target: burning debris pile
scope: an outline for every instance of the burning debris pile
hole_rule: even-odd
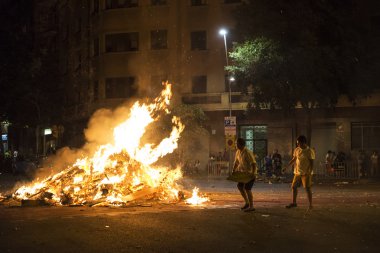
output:
[[[172,116],[172,129],[169,137],[165,138],[157,145],[149,144],[142,145],[140,142],[147,126],[158,119],[160,112],[170,113],[168,109],[171,96],[171,85],[167,83],[160,96],[156,98],[152,104],[141,104],[137,102],[131,107],[129,118],[113,129],[114,142],[102,145],[98,148],[92,157],[84,157],[79,159],[71,166],[56,174],[46,178],[29,186],[23,186],[16,190],[12,196],[13,200],[20,201],[39,201],[51,205],[107,205],[122,206],[132,201],[140,199],[151,199],[175,202],[183,198],[183,193],[176,182],[182,177],[181,168],[172,169],[152,165],[162,157],[174,151],[178,145],[178,140],[184,128],[179,118]],[[199,204],[208,200],[204,198],[199,198],[197,189],[186,203],[193,204]]]
[[[140,163],[130,158],[127,153],[123,152],[122,153],[110,155],[107,159],[107,164],[102,171],[94,171],[93,164],[89,164],[83,160],[59,173],[29,187],[25,186],[20,187],[13,195],[13,198],[17,200],[43,200],[46,204],[57,205],[76,205],[80,204],[95,205],[100,204],[123,205],[129,202],[143,197],[147,198],[163,200],[174,201],[179,199],[179,191],[175,181],[182,177],[180,169],[170,170],[163,168],[151,168]]]

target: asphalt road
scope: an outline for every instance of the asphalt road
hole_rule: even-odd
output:
[[[186,180],[185,187],[199,186],[202,192],[209,196],[211,201],[202,206],[195,207],[180,203],[174,204],[152,203],[138,204],[123,208],[97,207],[24,207],[12,208],[0,205],[0,252],[116,252],[309,252],[378,252],[380,245],[380,183],[356,184],[342,182],[338,184],[318,184],[313,187],[315,208],[312,212],[306,212],[307,202],[305,194],[300,188],[299,208],[290,210],[283,208],[291,199],[289,184],[277,184],[257,183],[254,187],[256,211],[251,213],[241,212],[239,208],[242,202],[233,183],[222,180]]]

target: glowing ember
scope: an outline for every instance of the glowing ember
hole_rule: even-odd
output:
[[[192,195],[192,197],[186,200],[187,205],[188,204],[197,205],[204,204],[202,203],[206,202],[210,200],[206,197],[202,197],[198,196],[199,189],[196,186],[193,190]]]
[[[87,204],[91,205],[108,204],[119,206],[143,197],[169,201],[177,201],[179,197],[179,187],[175,182],[182,177],[181,168],[171,169],[151,165],[160,158],[174,151],[178,146],[178,140],[184,128],[179,117],[172,116],[172,129],[169,136],[156,145],[150,143],[142,144],[141,139],[146,131],[146,127],[157,120],[160,112],[170,114],[168,107],[172,95],[170,84],[166,83],[165,88],[153,103],[147,105],[137,102],[130,108],[130,117],[114,128],[113,133],[114,138],[113,142],[99,146],[92,157],[83,157],[61,172],[28,186],[22,186],[13,194],[13,198],[18,200],[29,199],[38,199],[54,205]],[[200,204],[208,199],[198,197],[198,188],[193,190],[193,197],[186,202],[192,204]]]

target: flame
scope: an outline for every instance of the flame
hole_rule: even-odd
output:
[[[54,205],[83,204],[93,204],[106,203],[118,206],[139,198],[143,196],[153,195],[161,200],[179,200],[179,187],[175,182],[182,177],[181,168],[171,169],[152,165],[162,157],[174,151],[178,146],[178,140],[185,127],[177,116],[172,116],[172,129],[169,136],[163,139],[157,145],[150,143],[142,144],[141,139],[146,132],[146,127],[154,122],[159,118],[160,112],[170,113],[168,106],[172,97],[171,84],[165,82],[163,92],[150,104],[141,104],[137,102],[130,108],[130,117],[113,129],[114,140],[107,144],[99,146],[92,156],[79,158],[73,165],[54,175],[46,178],[29,186],[23,186],[15,191],[12,197],[19,200],[26,199],[43,199],[47,202]],[[198,204],[207,200],[199,198],[194,203]],[[195,199],[198,191],[194,189],[195,194],[188,202]]]
[[[192,195],[192,197],[186,200],[186,203],[189,204],[196,205],[200,205],[204,203],[205,202],[209,201],[209,198],[205,197],[198,196],[199,188],[195,187],[193,190]]]

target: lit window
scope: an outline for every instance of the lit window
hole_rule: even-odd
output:
[[[106,41],[106,52],[118,52],[133,51],[137,51],[139,46],[138,35],[137,31],[132,33],[128,33],[110,34],[106,35],[105,39]]]
[[[191,49],[194,50],[206,50],[207,48],[206,43],[207,45],[207,38],[206,31],[194,31],[196,32],[191,32]]]

